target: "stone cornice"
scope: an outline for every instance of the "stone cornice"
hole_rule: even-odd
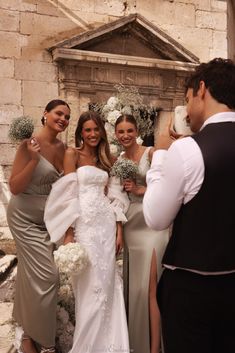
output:
[[[92,62],[102,64],[112,64],[128,66],[133,66],[145,68],[154,68],[167,70],[186,71],[193,71],[198,64],[178,61],[168,60],[149,58],[130,56],[97,52],[89,51],[85,50],[62,48],[57,48],[52,51],[53,61],[70,60],[81,62]]]

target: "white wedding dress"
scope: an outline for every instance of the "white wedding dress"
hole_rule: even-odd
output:
[[[72,225],[75,229],[75,239],[86,248],[91,263],[83,273],[72,278],[75,297],[75,305],[76,325],[71,353],[100,353],[111,352],[120,353],[129,352],[129,343],[125,309],[123,295],[122,283],[116,268],[115,251],[116,221],[126,221],[125,214],[129,205],[128,197],[122,189],[118,180],[114,178],[110,179],[105,171],[93,166],[81,166],[76,172],[68,174],[57,181],[53,186],[45,207],[45,222],[52,241],[57,242],[62,238],[66,230]]]

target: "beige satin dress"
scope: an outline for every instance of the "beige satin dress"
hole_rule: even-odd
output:
[[[58,286],[58,273],[53,260],[53,245],[50,241],[44,222],[44,207],[53,182],[59,178],[60,174],[51,163],[41,156],[30,183],[25,191],[17,195],[12,195],[7,212],[7,218],[10,229],[16,243],[18,263],[15,298],[14,303],[13,316],[17,322],[23,329],[25,333],[42,346],[49,347],[55,345],[56,323],[57,292]]]
[[[161,262],[163,254],[169,238],[169,230],[155,231],[148,228],[145,222],[142,207],[143,196],[136,196],[130,193],[129,196],[131,203],[128,211],[126,215],[128,221],[124,226],[124,239],[125,243],[124,254],[124,290],[128,321],[130,346],[131,353],[150,353],[150,334],[149,311],[149,279],[151,262],[153,251],[155,250],[157,262],[158,282],[162,272],[162,267]],[[150,162],[148,157],[150,146],[144,152],[138,166],[137,185],[142,185],[146,186],[146,173],[150,166]]]

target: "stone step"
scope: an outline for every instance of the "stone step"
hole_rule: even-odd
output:
[[[4,281],[7,277],[12,267],[16,264],[17,260],[16,256],[14,255],[6,255],[1,258],[0,259],[0,282]]]
[[[15,284],[17,272],[17,266],[15,265],[11,270],[6,279],[1,283],[0,284],[0,302],[13,302],[14,298],[15,288]]]
[[[6,254],[16,254],[16,248],[15,243],[11,234],[9,227],[0,227],[0,250]],[[0,255],[1,257],[2,253],[0,253]]]
[[[12,318],[12,314],[13,304],[11,303],[1,303],[0,301],[0,352],[3,353],[15,353],[16,349],[14,348],[13,343],[15,335],[15,331],[14,322]]]

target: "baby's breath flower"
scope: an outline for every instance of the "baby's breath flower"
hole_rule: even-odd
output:
[[[22,117],[15,118],[10,125],[9,130],[8,136],[12,142],[22,141],[23,140],[31,137],[34,130],[34,123],[32,118],[25,116],[20,116]]]
[[[110,175],[113,176],[115,176],[121,179],[121,180],[128,179],[135,179],[138,171],[138,165],[134,162],[128,159],[124,158],[120,158],[114,163],[111,169]]]

